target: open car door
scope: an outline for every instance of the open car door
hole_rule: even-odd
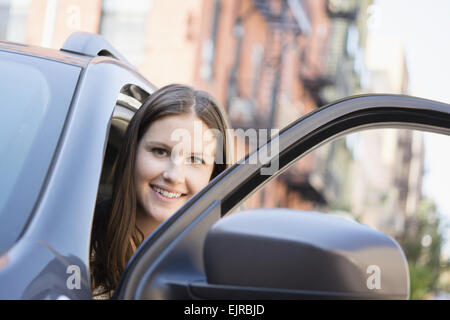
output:
[[[114,299],[241,299],[327,298],[348,299],[409,299],[409,275],[407,262],[401,249],[395,241],[384,234],[360,224],[351,222],[346,223],[331,216],[297,213],[281,209],[272,209],[257,213],[249,212],[226,216],[235,209],[247,198],[306,154],[326,142],[339,136],[373,127],[394,128],[407,128],[450,135],[450,105],[443,103],[402,95],[362,95],[339,100],[302,117],[282,130],[266,144],[218,176],[158,228],[141,246],[130,261],[116,289]],[[381,272],[381,284],[369,285],[368,271]],[[279,152],[270,152],[275,144]]]

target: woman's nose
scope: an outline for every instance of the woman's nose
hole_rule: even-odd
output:
[[[173,184],[185,183],[185,176],[184,167],[183,163],[177,163],[171,162],[171,163],[168,167],[163,173],[163,178],[169,182]]]

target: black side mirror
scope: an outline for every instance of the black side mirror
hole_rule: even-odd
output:
[[[237,213],[218,221],[208,232],[204,247],[204,260],[207,283],[199,283],[190,285],[194,294],[199,297],[254,299],[392,299],[409,299],[409,275],[408,266],[404,253],[396,241],[383,233],[359,223],[330,215],[284,209],[257,209]]]

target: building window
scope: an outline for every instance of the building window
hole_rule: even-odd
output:
[[[102,13],[99,33],[106,39],[127,59],[134,65],[139,66],[145,64],[146,30],[146,22],[149,11],[151,7],[151,0],[131,0],[127,1],[111,0],[103,0],[102,7]]]
[[[9,15],[9,9],[10,1],[8,0],[0,0],[0,39],[6,39],[6,35],[8,27]]]
[[[351,57],[354,58],[357,54],[357,53],[359,46],[359,32],[356,26],[357,25],[351,24],[348,28],[347,33],[346,50],[346,54]]]
[[[208,80],[212,80],[214,76],[214,64],[216,52],[216,45],[220,12],[221,9],[220,0],[214,0],[213,18],[212,23],[210,36],[203,42],[202,49],[202,62],[200,71],[200,75],[202,79]]]
[[[25,43],[26,39],[27,16],[31,2],[31,0],[0,0],[0,40],[6,40],[16,42]]]

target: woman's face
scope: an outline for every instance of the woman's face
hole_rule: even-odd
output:
[[[166,220],[192,196],[205,186],[209,182],[213,169],[217,142],[207,126],[196,115],[190,114],[169,115],[157,120],[150,125],[138,144],[135,167],[135,188],[137,192],[137,202],[138,214],[143,214],[159,222]]]

